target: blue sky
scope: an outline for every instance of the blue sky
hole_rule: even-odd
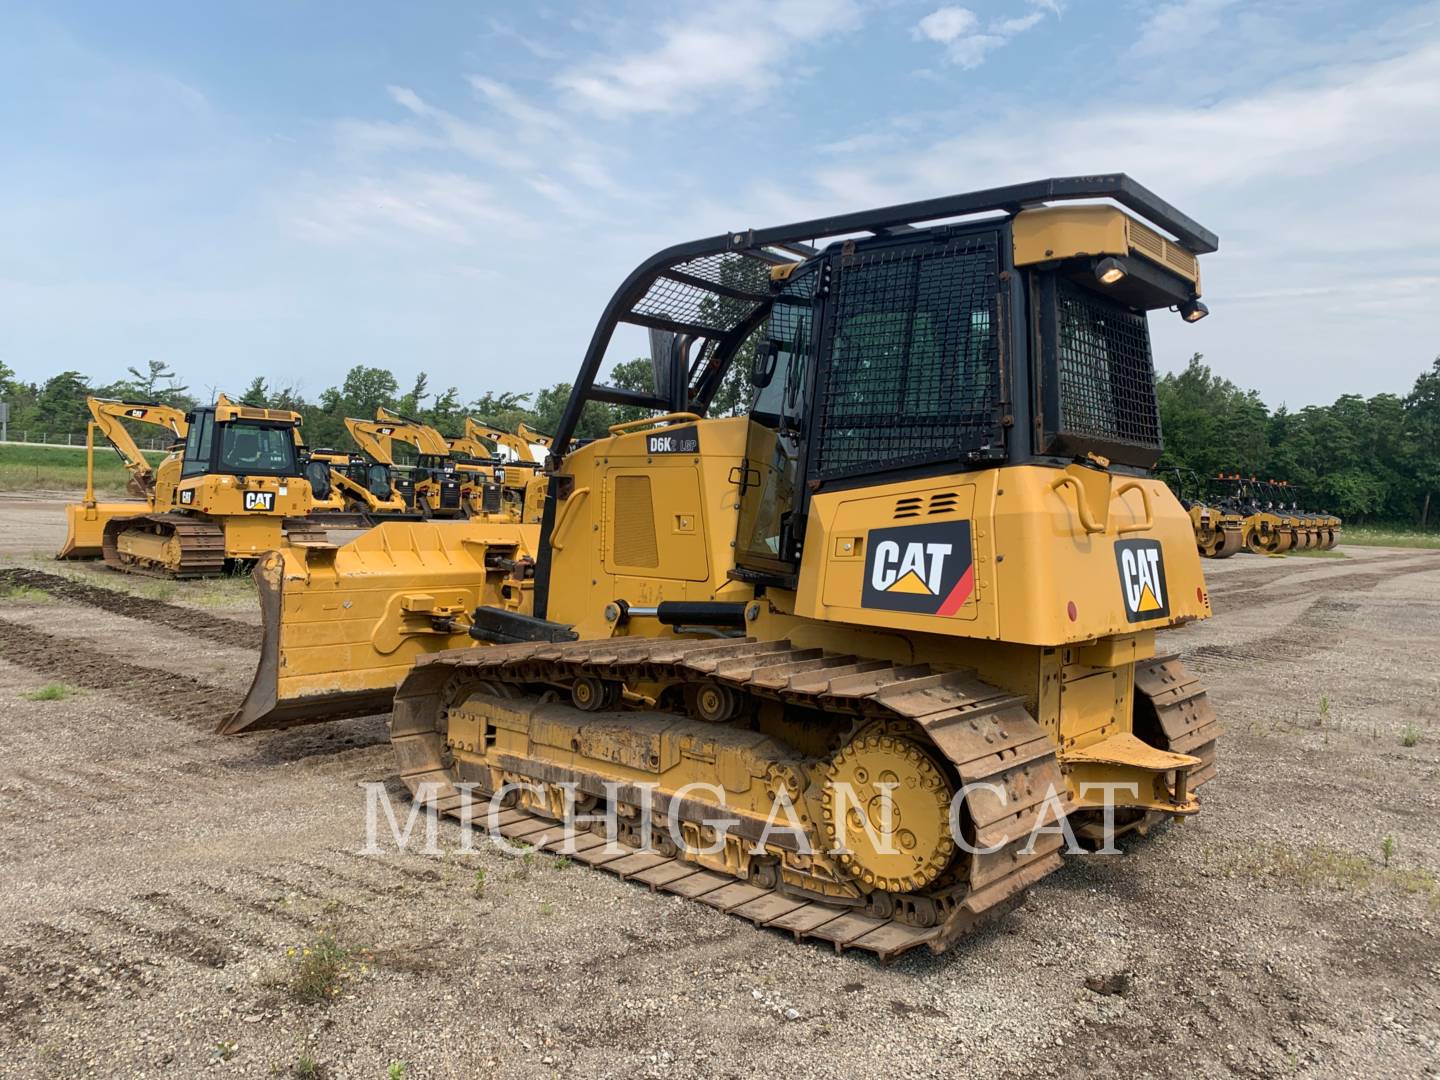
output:
[[[0,358],[28,379],[75,367],[106,381],[151,358],[167,360],[197,389],[239,389],[252,371],[316,395],[357,362],[391,367],[404,383],[419,371],[471,398],[486,390],[522,390],[572,377],[603,303],[630,267],[655,249],[700,235],[1050,175],[1126,170],[1221,235],[1221,252],[1202,262],[1211,317],[1192,327],[1164,314],[1155,320],[1157,363],[1170,370],[1199,350],[1219,372],[1295,408],[1350,392],[1405,391],[1440,350],[1440,5],[1222,0],[974,0],[964,5],[902,0],[736,0],[713,6],[661,3],[545,4],[197,3],[0,3]]]

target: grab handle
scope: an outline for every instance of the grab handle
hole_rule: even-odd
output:
[[[557,553],[563,551],[562,537],[565,533],[566,527],[575,516],[574,512],[577,505],[585,500],[591,491],[589,487],[576,488],[566,500],[560,511],[550,539],[550,548]]]
[[[1122,496],[1129,491],[1136,490],[1140,492],[1144,509],[1144,520],[1117,527],[1116,532],[1121,535],[1136,532],[1146,531],[1154,527],[1154,515],[1149,493],[1146,487],[1138,480],[1131,480],[1122,484],[1116,491],[1116,496]]]
[[[1054,480],[1051,485],[1052,490],[1058,493],[1062,488],[1073,487],[1075,491],[1075,501],[1080,523],[1084,531],[1088,534],[1103,532],[1103,526],[1095,522],[1090,512],[1084,489],[1078,480],[1072,476],[1062,475]]]

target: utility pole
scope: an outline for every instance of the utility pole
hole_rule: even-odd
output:
[[[8,441],[8,419],[9,407],[8,403],[0,402],[0,442]]]

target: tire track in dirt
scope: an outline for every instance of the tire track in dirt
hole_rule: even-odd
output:
[[[1398,577],[1440,570],[1440,555],[1396,559],[1381,569],[1363,569],[1313,577],[1289,586],[1273,587],[1283,583],[1285,577],[1292,577],[1315,568],[1309,567],[1291,570],[1282,577],[1272,577],[1260,582],[1249,580],[1237,583],[1219,582],[1208,588],[1212,604],[1219,616],[1265,604],[1281,603],[1324,592],[1348,592],[1367,591]]]
[[[111,693],[122,700],[190,726],[209,730],[220,716],[230,713],[237,703],[234,693],[207,685],[196,680],[158,668],[139,666],[109,655],[95,652],[88,642],[68,640],[0,618],[0,654],[6,661],[81,688]]]
[[[1237,664],[1253,664],[1305,660],[1338,644],[1350,617],[1362,605],[1341,596],[1371,591],[1402,576],[1440,570],[1440,558],[1401,559],[1382,570],[1365,570],[1312,579],[1287,590],[1267,591],[1236,586],[1232,597],[1243,602],[1230,604],[1225,593],[1218,598],[1223,605],[1216,616],[1270,604],[1280,604],[1320,593],[1299,614],[1263,636],[1233,644],[1213,643],[1182,650],[1182,659],[1200,672],[1211,672]]]
[[[0,584],[39,589],[56,598],[99,609],[122,616],[149,622],[221,644],[251,649],[259,649],[261,635],[259,628],[185,607],[92,585],[63,576],[26,568],[0,568]]]
[[[1340,640],[1349,615],[1361,608],[1359,603],[1326,596],[1321,597],[1308,605],[1300,615],[1271,633],[1235,644],[1216,643],[1200,645],[1182,652],[1182,659],[1197,670],[1209,672],[1236,664],[1255,664],[1302,660],[1334,647]]]

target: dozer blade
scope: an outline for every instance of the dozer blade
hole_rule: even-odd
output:
[[[87,506],[83,502],[66,505],[67,531],[64,543],[55,558],[60,560],[75,559],[99,559],[103,552],[103,537],[106,525],[112,519],[146,513],[150,508],[148,503],[132,502],[98,503]]]
[[[395,689],[421,655],[475,644],[467,633],[471,614],[478,605],[529,612],[531,583],[513,576],[515,562],[535,555],[538,525],[472,523],[384,523],[344,545],[300,544],[266,555],[253,570],[261,602],[262,640],[260,659],[250,690],[238,710],[216,729],[222,734],[291,727],[390,711]]]

